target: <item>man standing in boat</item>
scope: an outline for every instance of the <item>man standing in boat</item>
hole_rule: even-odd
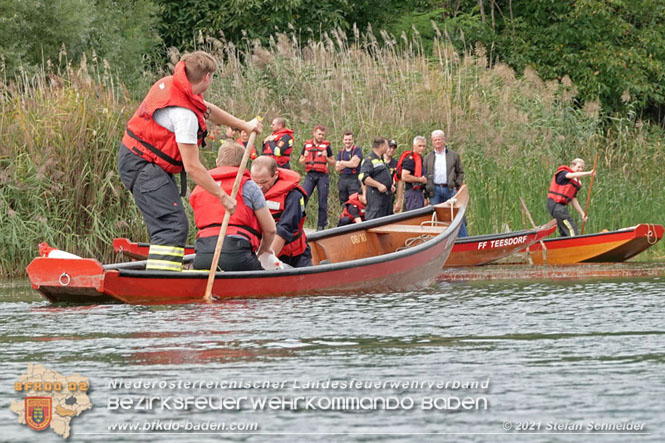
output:
[[[261,189],[265,195],[267,206],[276,223],[276,235],[272,244],[272,249],[277,257],[284,263],[293,267],[303,267],[312,265],[312,255],[304,232],[306,191],[299,185],[301,175],[289,169],[278,168],[275,160],[267,156],[260,156],[251,164],[251,178]]]
[[[313,139],[306,140],[301,154],[299,158],[299,163],[305,167],[306,173],[303,186],[308,196],[306,205],[316,187],[318,194],[318,215],[317,230],[322,230],[326,228],[328,220],[328,206],[329,184],[330,180],[329,176],[328,165],[335,166],[335,161],[330,143],[325,137],[326,128],[321,125],[316,125],[313,132]]]
[[[559,232],[561,236],[574,236],[578,234],[577,227],[566,206],[570,203],[576,209],[585,222],[588,218],[576,198],[577,193],[581,188],[581,182],[579,178],[585,176],[595,176],[595,170],[588,171],[584,171],[585,162],[581,159],[577,158],[571,162],[570,166],[563,165],[558,168],[551,182],[547,197],[547,209],[551,216],[555,218],[557,222]]]
[[[435,205],[446,201],[454,196],[459,188],[463,185],[464,177],[464,173],[459,155],[455,151],[449,150],[445,143],[445,133],[441,130],[434,130],[431,135],[433,151],[427,154],[423,161],[424,172],[427,179],[426,185],[426,193],[430,200],[430,204]],[[458,236],[463,237],[468,236],[465,217],[461,225]]]
[[[396,179],[396,170],[398,159],[394,157],[398,144],[395,139],[390,139],[388,142],[388,148],[383,157],[384,162],[388,168],[391,175],[396,192],[393,195],[393,204],[391,204],[391,213],[401,212],[402,204],[403,201],[402,188],[398,186],[398,182]]]
[[[426,139],[422,136],[416,136],[413,141],[413,149],[404,153],[400,158],[397,169],[400,173],[400,179],[404,182],[405,208],[406,211],[425,207],[424,186],[427,182],[423,170],[423,156],[426,146]]]
[[[363,161],[360,172],[360,179],[365,187],[365,196],[367,203],[365,219],[370,220],[392,214],[392,210],[394,187],[392,177],[387,166],[383,160],[383,156],[388,148],[388,142],[386,138],[382,137],[378,137],[373,141],[372,151]]]
[[[241,185],[236,198],[237,208],[230,218],[217,268],[227,271],[263,270],[257,257],[264,253],[272,254],[271,246],[276,232],[275,223],[267,207],[265,198],[260,188],[251,180],[249,171],[245,170],[241,180]],[[196,237],[196,255],[193,265],[195,269],[210,270],[220,230],[226,211],[217,198],[200,186],[196,186],[189,199],[194,212],[196,226],[199,230]],[[232,141],[225,141],[219,149],[216,163],[217,167],[208,172],[225,192],[231,193],[245,149],[242,145]]]
[[[294,145],[293,130],[286,128],[286,123],[284,118],[280,117],[275,117],[271,123],[272,134],[264,139],[263,150],[261,154],[274,158],[280,168],[285,168],[290,169],[290,156]]]
[[[211,103],[205,101],[202,95],[211,85],[217,66],[215,59],[203,51],[185,54],[175,67],[173,75],[162,78],[153,85],[135,113],[128,122],[120,147],[118,159],[118,169],[122,182],[132,193],[145,221],[150,237],[150,248],[146,269],[155,270],[181,271],[185,245],[188,234],[188,222],[181,198],[185,193],[186,187],[185,170],[195,183],[215,196],[228,211],[235,211],[236,203],[210,176],[200,161],[198,148],[206,137],[206,119],[216,124],[241,128],[248,132],[263,130],[259,119],[245,121],[237,118]],[[181,192],[179,192],[173,174],[181,173]]]
[[[336,170],[339,174],[338,181],[338,188],[340,204],[343,206],[351,194],[359,192],[360,188],[360,183],[358,178],[360,166],[363,156],[361,148],[355,145],[353,132],[348,130],[343,133],[342,143],[343,149],[337,154],[336,161]]]

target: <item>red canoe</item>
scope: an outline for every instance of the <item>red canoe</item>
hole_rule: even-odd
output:
[[[540,243],[536,243],[520,252],[514,262],[524,262],[527,258],[527,251],[534,264],[546,264],[550,265],[571,264],[586,262],[622,262],[629,259],[642,252],[657,242],[663,237],[664,229],[662,225],[646,224],[639,224],[635,226],[612,231],[581,235],[572,237],[561,237],[542,240],[545,246],[545,254]]]
[[[452,208],[448,202],[404,213],[333,229],[310,243],[315,266],[272,271],[246,272],[217,272],[211,295],[216,299],[302,295],[333,295],[409,291],[426,287],[434,281],[453,247],[468,201],[468,194],[464,186],[456,197]],[[136,304],[165,303],[189,303],[202,301],[208,275],[207,271],[166,272],[134,269],[141,262],[134,262],[104,265],[93,259],[39,258],[33,260],[26,269],[33,287],[51,302],[98,302],[117,301]],[[415,241],[398,244],[390,232],[400,231]]]
[[[457,239],[449,257],[445,263],[444,267],[459,267],[484,265],[511,255],[524,248],[534,244],[554,232],[556,228],[556,220],[553,219],[546,224],[530,230],[516,231],[499,234],[494,234],[466,237]]]

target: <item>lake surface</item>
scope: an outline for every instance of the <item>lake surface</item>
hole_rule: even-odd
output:
[[[663,441],[665,434],[665,278],[563,282],[506,282],[440,283],[420,292],[348,297],[302,297],[236,301],[205,305],[151,306],[104,305],[98,306],[54,306],[45,301],[23,281],[0,281],[0,410],[1,441],[64,441],[50,429],[39,433],[17,423],[17,415],[9,410],[10,401],[24,399],[13,387],[31,363],[37,363],[66,376],[76,373],[89,378],[91,409],[72,419],[70,441],[322,441],[413,441],[528,442],[589,441],[598,442]],[[236,430],[220,431],[222,425]]]

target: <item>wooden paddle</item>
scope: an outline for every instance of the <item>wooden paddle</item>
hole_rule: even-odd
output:
[[[231,214],[227,209],[224,217],[217,241],[204,295],[204,301],[211,302],[211,292],[214,281],[219,258],[222,250],[223,242],[230,218]],[[251,148],[254,144],[256,132],[252,131],[251,133],[240,164],[235,180],[230,197],[235,200],[240,187],[241,179],[246,168],[246,165],[250,155]]]
[[[529,219],[533,227],[534,228],[538,228],[537,227],[522,197],[519,197],[520,202],[524,213],[525,212]],[[543,263],[546,263],[547,253],[547,248],[542,239],[538,241],[541,245],[543,258]],[[533,264],[532,258],[530,256],[530,251],[527,247],[527,256],[530,264]]]
[[[592,175],[590,181],[589,189],[584,213],[585,215],[585,219],[588,214],[588,207],[589,209],[591,195],[592,187],[595,175]],[[598,153],[596,153],[592,170],[595,172],[598,159]],[[583,222],[581,230],[581,234],[584,234],[584,230],[586,222],[586,220],[583,220]]]

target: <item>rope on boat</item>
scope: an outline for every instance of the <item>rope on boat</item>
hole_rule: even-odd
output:
[[[649,245],[653,245],[657,243],[658,239],[656,235],[656,231],[655,224],[647,224],[648,228],[647,235],[647,241]]]
[[[426,242],[435,236],[427,234],[422,234],[414,237],[407,238],[404,242],[404,246],[396,248],[395,252],[401,251]]]

